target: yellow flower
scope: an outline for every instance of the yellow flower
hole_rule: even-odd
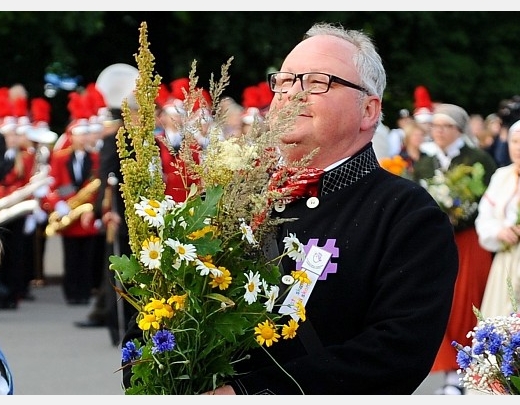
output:
[[[293,319],[290,319],[288,323],[289,324],[283,325],[282,332],[283,339],[291,339],[295,337],[296,335],[296,330],[297,330],[299,326],[297,322]]]
[[[217,235],[217,228],[214,226],[208,225],[201,229],[193,232],[189,235],[188,236],[189,239],[194,240],[199,239],[203,237],[208,233],[213,233],[213,235]]]
[[[145,306],[144,310],[150,314],[154,314],[158,320],[165,318],[172,318],[173,314],[173,310],[171,306],[167,303],[163,297],[161,300],[151,298],[149,303]]]
[[[268,320],[264,321],[266,322],[260,323],[255,328],[255,334],[259,336],[256,337],[257,342],[261,345],[265,344],[268,348],[274,343],[272,342],[277,342],[280,335],[276,331],[276,326]]]
[[[155,315],[151,314],[143,314],[143,317],[139,320],[138,325],[138,327],[142,330],[150,330],[151,328],[155,329],[159,329],[160,325]]]
[[[306,319],[306,314],[305,307],[302,300],[298,300],[296,304],[296,312],[298,317],[303,321],[307,320]]]
[[[218,287],[221,290],[226,290],[229,286],[231,283],[232,279],[230,271],[224,267],[219,267],[218,269],[222,271],[222,275],[218,276],[211,273],[210,274],[211,281],[210,282],[211,287],[214,288]]]
[[[304,270],[294,270],[296,271],[292,271],[291,274],[294,279],[302,284],[309,284],[312,282],[311,281],[308,276],[306,271]]]
[[[167,300],[168,304],[173,305],[176,311],[177,310],[181,310],[185,308],[185,303],[187,296],[187,294],[185,294],[181,296],[179,295],[174,295]]]

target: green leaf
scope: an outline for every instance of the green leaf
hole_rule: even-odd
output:
[[[516,394],[516,395],[520,394],[520,377],[518,376],[511,376],[510,378],[513,388],[514,386],[514,391],[510,394]]]
[[[196,248],[199,255],[204,256],[209,255],[214,256],[217,252],[221,251],[221,240],[213,237],[212,234],[205,234],[204,237],[196,239],[191,242]]]
[[[234,302],[229,298],[221,294],[217,293],[211,293],[206,295],[206,297],[210,298],[223,303],[229,306],[234,306]]]
[[[231,342],[235,342],[237,337],[243,335],[247,329],[250,323],[245,317],[238,313],[234,312],[222,312],[214,318],[215,326],[215,331],[223,336],[227,341]]]
[[[119,256],[111,255],[109,258],[110,263],[111,263],[109,267],[110,269],[118,272],[124,282],[133,279],[135,275],[141,271],[141,267],[138,261],[133,255],[129,257],[125,255]]]
[[[186,231],[188,233],[201,229],[206,225],[206,218],[215,217],[219,203],[224,191],[221,186],[207,188],[204,199],[200,197],[187,204],[187,208],[193,208],[193,216],[185,216],[186,223],[188,224]]]

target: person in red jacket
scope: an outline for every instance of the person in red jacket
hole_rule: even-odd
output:
[[[165,194],[171,196],[175,201],[180,202],[184,201],[187,197],[191,184],[196,183],[195,179],[187,173],[185,164],[182,160],[179,154],[179,149],[183,140],[181,130],[186,114],[184,110],[183,103],[180,99],[174,99],[164,104],[159,114],[159,120],[162,125],[163,131],[156,134],[156,139],[160,152],[164,182],[166,186]],[[197,163],[203,148],[195,142],[192,148],[193,152],[193,157]]]
[[[29,294],[31,276],[27,260],[32,256],[32,251],[25,238],[33,231],[26,228],[28,214],[23,210],[19,212],[15,207],[11,205],[11,209],[17,215],[8,216],[0,226],[0,237],[4,245],[4,255],[0,270],[0,286],[5,288],[6,293],[0,295],[0,309],[16,309],[20,300],[26,298]],[[16,117],[6,116],[0,124],[0,136],[4,137],[7,149],[5,156],[10,168],[0,182],[0,198],[7,197],[20,190],[28,185],[35,171],[36,161],[34,150],[28,147],[26,136],[17,133],[18,124]]]
[[[93,210],[92,204],[96,199],[99,189],[99,156],[97,152],[87,151],[85,147],[89,140],[88,136],[89,126],[87,120],[77,119],[71,122],[66,130],[70,134],[71,143],[70,147],[54,152],[50,164],[50,175],[55,180],[50,188],[50,192],[44,199],[42,206],[49,213],[48,235],[56,232],[61,236],[63,244],[64,269],[63,288],[64,296],[68,304],[89,304],[93,283],[93,273],[95,265],[95,256],[100,252],[95,252],[96,238],[100,231],[94,223],[84,226],[80,220],[82,213]]]

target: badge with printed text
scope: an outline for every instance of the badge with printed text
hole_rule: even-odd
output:
[[[280,314],[289,314],[294,319],[298,321],[299,317],[295,312],[296,303],[301,300],[304,306],[305,306],[318,279],[326,267],[330,260],[332,255],[331,253],[317,246],[312,246],[305,258],[305,259],[302,265],[302,270],[305,270],[307,275],[310,280],[310,283],[297,283],[292,286],[279,311]]]

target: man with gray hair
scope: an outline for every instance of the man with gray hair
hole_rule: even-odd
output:
[[[296,118],[293,128],[283,135],[279,146],[284,164],[289,166],[303,158],[311,156],[308,166],[316,176],[309,178],[310,189],[290,202],[280,201],[273,215],[284,219],[297,218],[293,221],[281,221],[276,237],[279,251],[283,251],[283,240],[287,235],[296,234],[308,254],[310,250],[325,260],[305,306],[306,320],[297,328],[295,339],[282,339],[265,350],[257,348],[248,352],[245,360],[238,362],[236,378],[208,394],[328,394],[345,395],[374,394],[412,394],[428,375],[443,336],[449,316],[458,263],[457,251],[450,222],[427,191],[413,182],[390,173],[379,166],[372,144],[374,133],[382,119],[382,100],[387,78],[381,60],[371,40],[365,33],[326,23],[318,23],[309,29],[304,38],[286,57],[279,71],[268,74],[268,83],[275,94],[268,115],[274,118],[285,105],[298,98],[303,102],[303,110]],[[282,260],[284,272],[289,275],[295,264],[288,257]]]

